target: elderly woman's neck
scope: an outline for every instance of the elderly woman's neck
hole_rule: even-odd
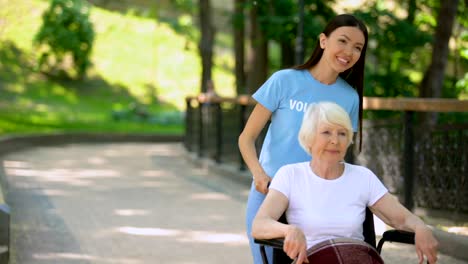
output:
[[[318,176],[324,179],[330,180],[339,178],[342,175],[344,171],[344,163],[340,162],[326,163],[328,162],[319,161],[314,159],[310,162],[310,166],[313,172]]]

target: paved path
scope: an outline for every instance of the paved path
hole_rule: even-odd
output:
[[[9,154],[3,157],[3,179],[6,184],[7,201],[12,209],[11,221],[12,225],[11,264],[69,264],[114,263],[118,264],[163,263],[185,264],[212,263],[251,263],[247,241],[244,232],[244,211],[248,188],[245,183],[209,171],[190,162],[180,144],[120,143],[116,144],[84,144],[34,148]],[[413,248],[389,245],[384,247],[383,256],[387,263],[417,263]],[[468,263],[441,255],[439,263],[457,264]]]

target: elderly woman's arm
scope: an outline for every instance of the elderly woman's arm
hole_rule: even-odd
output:
[[[277,190],[270,189],[255,218],[254,219],[252,229],[252,235],[254,238],[261,239],[284,238],[284,242],[283,251],[292,259],[298,258],[297,259],[296,263],[308,263],[307,256],[307,245],[304,233],[301,229],[295,226],[278,222],[278,220],[282,214],[286,211],[289,203],[287,197]]]
[[[405,208],[395,197],[388,193],[381,198],[370,208],[372,212],[389,225],[400,230],[410,231],[415,233],[415,245],[419,260],[419,263],[423,263],[425,255],[430,264],[437,262],[437,250],[438,242],[434,237],[430,228],[418,217]]]

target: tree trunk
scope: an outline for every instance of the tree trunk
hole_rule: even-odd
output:
[[[408,23],[412,24],[414,23],[415,15],[417,9],[417,5],[416,0],[408,0],[408,14],[407,19],[406,19]]]
[[[245,60],[245,48],[244,44],[245,40],[245,26],[244,19],[245,21],[244,10],[245,0],[234,0],[234,7],[233,30],[234,43],[235,63],[236,92],[238,95],[247,93],[246,86],[246,76],[244,68]]]
[[[267,78],[268,70],[268,52],[267,41],[264,33],[261,28],[259,21],[258,22],[259,10],[258,5],[254,5],[251,9],[250,14],[250,41],[248,58],[247,83],[247,88],[249,93],[252,94],[260,87]]]
[[[296,46],[295,57],[295,64],[299,65],[303,63],[304,57],[304,17],[305,13],[304,6],[304,0],[299,0],[298,7],[299,11],[298,12],[299,20],[297,28]]]
[[[438,23],[435,32],[434,37],[432,59],[431,63],[426,72],[420,87],[420,97],[440,97],[442,88],[449,50],[449,41],[452,34],[452,30],[456,15],[458,0],[447,0],[441,2],[441,5],[438,17]]]
[[[304,55],[301,55],[297,54],[297,49],[295,52],[294,45],[287,40],[281,42],[281,68],[288,68],[294,65],[295,64],[300,64],[296,62],[294,58],[299,59],[297,58]]]
[[[447,0],[445,1],[441,1],[441,5],[438,16],[436,29],[435,29],[433,45],[432,59],[431,63],[426,72],[420,85],[420,97],[427,98],[433,97],[438,99],[441,95],[449,50],[449,41],[452,34],[452,30],[457,11],[458,0]],[[424,115],[422,122],[431,125],[435,124],[436,120],[436,114],[430,116]]]
[[[212,13],[211,9],[210,0],[199,0],[199,14],[200,24],[201,36],[199,44],[199,49],[201,57],[202,71],[200,90],[202,92],[206,92],[207,86],[208,81],[212,79],[212,66],[213,48],[215,31],[212,22]]]

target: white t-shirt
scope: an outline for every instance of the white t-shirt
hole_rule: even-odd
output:
[[[283,166],[278,171],[273,179],[270,187],[284,194],[290,200],[286,215],[288,222],[301,228],[306,237],[308,248],[322,241],[333,238],[343,237],[363,240],[363,225],[366,207],[371,206],[383,196],[388,191],[374,173],[365,167],[345,163],[344,173],[338,178],[333,180],[326,180],[314,174],[307,161]]]

